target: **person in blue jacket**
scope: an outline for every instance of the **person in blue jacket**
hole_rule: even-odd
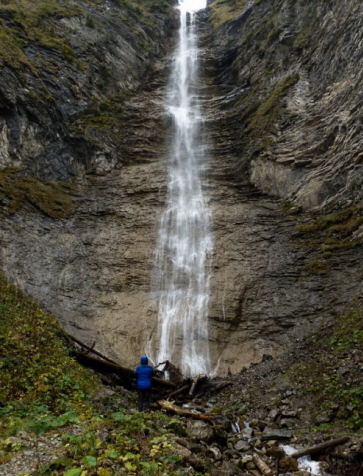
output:
[[[138,365],[135,371],[137,381],[138,397],[138,410],[143,411],[149,409],[150,405],[150,400],[152,384],[152,377],[154,373],[153,367],[148,364],[148,358],[145,356],[141,356],[141,365]]]

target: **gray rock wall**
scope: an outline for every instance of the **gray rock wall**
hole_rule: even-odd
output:
[[[334,204],[341,207],[353,202],[358,204],[362,199],[362,122],[362,79],[363,9],[359,0],[316,2],[280,0],[271,1],[263,0],[252,4],[234,20],[226,23],[213,32],[214,43],[210,51],[210,72],[224,97],[223,104],[223,122],[226,126],[221,135],[228,137],[229,153],[225,154],[230,164],[230,171],[242,181],[248,181],[264,192],[286,199],[290,199],[307,209]],[[217,138],[217,144],[225,150],[223,139]],[[231,8],[227,1],[224,9]]]
[[[335,250],[323,273],[312,272],[308,264],[321,258],[321,244],[296,232],[296,225],[310,221],[309,214],[291,206],[293,201],[307,209],[329,204],[342,208],[361,201],[360,172],[360,78],[362,9],[358,2],[295,2],[262,0],[235,20],[215,29],[208,23],[208,13],[200,17],[201,42],[205,45],[204,61],[205,81],[198,94],[204,99],[206,147],[210,158],[204,189],[212,211],[214,246],[211,286],[210,333],[211,354],[216,373],[235,372],[268,354],[276,355],[322,325],[326,325],[356,297],[362,295],[362,250],[359,242]],[[156,15],[156,26],[150,29],[120,13],[112,2],[87,13],[96,21],[96,28],[86,27],[85,19],[73,17],[60,20],[82,65],[65,61],[57,51],[29,44],[26,54],[46,59],[46,67],[36,63],[41,77],[6,66],[0,72],[0,166],[18,165],[37,178],[70,179],[75,180],[77,209],[69,218],[55,219],[28,203],[15,214],[0,217],[0,267],[10,280],[33,296],[59,319],[68,331],[126,365],[135,366],[141,353],[148,352],[147,342],[157,323],[157,297],[152,285],[153,259],[160,218],[166,198],[166,161],[170,125],[161,107],[168,75],[175,22],[174,13]],[[281,199],[290,201],[287,214]]]

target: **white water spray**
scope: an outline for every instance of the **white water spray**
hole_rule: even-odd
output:
[[[210,234],[210,213],[206,205],[201,186],[201,170],[205,161],[203,146],[200,140],[202,119],[196,91],[198,79],[198,51],[194,11],[206,7],[206,0],[179,0],[180,19],[179,40],[174,59],[170,85],[167,96],[166,109],[173,119],[174,127],[169,166],[168,203],[161,222],[156,256],[157,278],[160,284],[158,361],[170,360],[180,368],[184,375],[210,374],[210,366],[208,336],[209,263],[212,248],[212,242]]]

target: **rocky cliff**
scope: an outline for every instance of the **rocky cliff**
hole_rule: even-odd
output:
[[[97,340],[97,349],[133,366],[157,323],[157,305],[152,283],[153,254],[166,193],[166,159],[170,125],[162,107],[177,19],[171,4],[156,1],[62,2],[43,0],[36,9],[22,9],[13,2],[1,2],[0,140],[1,266],[7,277],[49,309],[69,331],[89,343]],[[204,81],[199,93],[204,102],[206,145],[210,159],[205,187],[213,217],[214,248],[210,315],[212,356],[218,372],[236,371],[267,354],[277,354],[336,315],[362,296],[361,137],[361,55],[363,10],[359,2],[266,0],[247,2],[214,2],[200,17],[200,36],[204,49],[203,61]]]

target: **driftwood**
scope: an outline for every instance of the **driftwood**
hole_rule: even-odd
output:
[[[191,411],[185,410],[172,404],[173,403],[163,400],[161,400],[157,402],[160,407],[178,415],[188,417],[195,419],[206,421],[211,421],[211,416],[206,414],[203,414],[195,413]]]
[[[271,476],[275,473],[273,471],[257,453],[254,453],[252,457],[254,462],[263,475],[267,476]]]
[[[85,365],[93,368],[99,370],[126,376],[130,378],[135,374],[133,370],[114,363],[105,361],[94,357],[92,357],[87,354],[77,351],[73,352],[79,362]],[[153,382],[158,385],[172,389],[175,389],[177,386],[173,382],[164,380],[157,377],[152,377]]]
[[[318,445],[301,450],[291,454],[291,458],[292,457],[297,459],[303,456],[314,454],[329,448],[341,445],[347,442],[351,438],[347,437],[343,437],[336,439],[325,442]]]

